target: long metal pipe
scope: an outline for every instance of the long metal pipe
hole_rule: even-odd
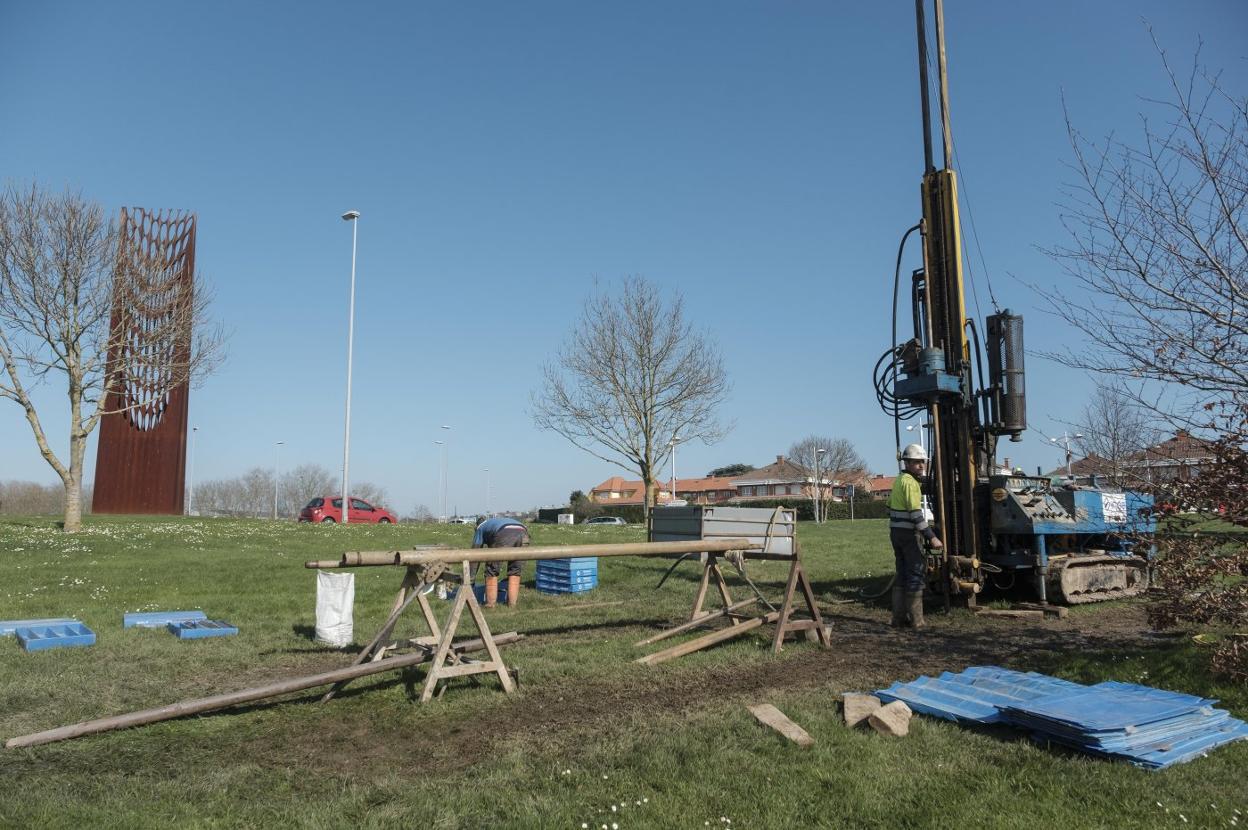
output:
[[[928,85],[927,62],[927,44],[925,28],[925,19],[924,0],[916,0],[916,20],[918,39],[919,76],[920,80],[925,165],[924,170],[925,174],[934,171],[931,131],[931,120]]]
[[[647,556],[706,552],[714,553],[755,548],[756,544],[745,538],[664,542],[646,542],[553,546],[531,546],[519,548],[443,549],[396,551],[365,551],[345,553],[340,560],[305,561],[305,567],[311,569],[375,566],[414,566],[438,563],[454,563],[466,561],[472,563],[523,560],[561,559],[570,557]]]
[[[944,168],[949,170],[952,166],[952,145],[948,89],[948,79],[944,32],[944,25],[943,4],[942,0],[934,0],[936,37],[938,54],[938,69],[940,92],[940,102],[942,129]]]

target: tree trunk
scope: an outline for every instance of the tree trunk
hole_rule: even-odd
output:
[[[83,458],[85,454],[85,438],[71,436],[70,465],[67,476],[63,480],[65,491],[65,498],[63,524],[63,532],[78,532],[81,528],[82,505],[81,500],[82,492]]]

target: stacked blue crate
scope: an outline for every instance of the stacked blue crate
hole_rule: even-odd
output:
[[[547,560],[539,560],[537,564],[536,587],[539,592],[552,594],[584,592],[597,587],[598,581],[598,557],[580,557],[574,558]]]

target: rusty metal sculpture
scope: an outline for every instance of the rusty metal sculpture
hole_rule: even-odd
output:
[[[193,307],[196,218],[193,213],[123,208],[106,372],[105,413],[101,420],[94,482],[93,511],[99,513],[131,513],[177,515],[183,514]]]

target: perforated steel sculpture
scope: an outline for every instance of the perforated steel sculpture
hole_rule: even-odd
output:
[[[93,511],[99,513],[183,514],[192,332],[196,219],[194,213],[121,209],[120,238],[108,353],[106,414],[101,420],[94,484]]]

